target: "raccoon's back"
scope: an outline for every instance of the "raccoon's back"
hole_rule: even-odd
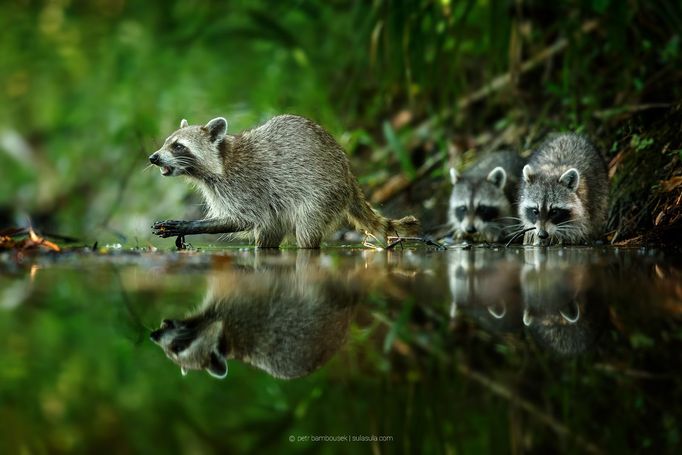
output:
[[[292,115],[281,115],[273,118],[264,124],[239,136],[237,145],[245,151],[242,155],[244,160],[248,160],[253,170],[257,172],[262,180],[275,185],[278,189],[296,192],[300,189],[306,193],[322,188],[337,188],[348,184],[350,173],[350,164],[342,148],[330,134],[319,125],[303,117]]]
[[[559,175],[571,168],[575,168],[583,175],[606,176],[606,165],[604,159],[594,145],[583,135],[572,133],[551,134],[530,158],[529,163],[533,168],[542,173]]]
[[[240,142],[251,149],[253,153],[272,160],[278,164],[294,167],[300,164],[307,164],[307,167],[313,170],[319,170],[321,166],[327,171],[338,168],[346,168],[347,158],[342,148],[330,134],[319,125],[303,117],[292,115],[281,115],[272,118],[264,124],[243,134],[240,138]]]
[[[305,291],[309,295],[290,288],[285,284],[275,281],[270,283],[270,289],[258,296],[240,296],[219,303],[219,310],[225,322],[225,332],[233,341],[234,345],[238,346],[239,354],[248,358],[248,362],[280,378],[293,378],[303,376],[315,370],[338,350],[345,339],[348,326],[353,315],[354,301],[344,299],[343,294],[335,295],[326,295],[326,291],[313,284]],[[338,300],[339,304],[333,304]]]

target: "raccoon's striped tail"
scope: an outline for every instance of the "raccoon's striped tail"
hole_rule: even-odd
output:
[[[421,229],[419,221],[413,216],[407,216],[400,219],[391,219],[384,217],[374,210],[365,197],[362,191],[356,183],[354,183],[354,197],[348,210],[348,218],[357,230],[368,232],[386,242],[388,236],[398,236],[403,237],[416,236],[420,234]]]

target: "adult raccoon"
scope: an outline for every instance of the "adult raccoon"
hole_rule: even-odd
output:
[[[170,220],[153,223],[153,233],[162,237],[207,233],[253,232],[258,247],[278,247],[286,234],[295,232],[297,245],[301,248],[318,248],[324,236],[340,221],[346,219],[357,228],[385,240],[388,235],[416,235],[419,230],[419,221],[411,215],[395,221],[380,215],[369,205],[351,170],[349,161],[340,145],[320,126],[302,117],[291,115],[281,115],[273,118],[261,126],[235,135],[227,135],[227,121],[223,118],[215,118],[203,126],[190,125],[183,119],[180,128],[168,137],[163,146],[149,157],[150,162],[159,166],[163,176],[185,175],[198,185],[208,208],[207,219],[191,221]]]
[[[281,264],[259,266],[257,272],[247,267],[239,267],[212,274],[209,279],[208,291],[201,306],[184,318],[163,320],[159,329],[152,332],[150,338],[163,349],[168,358],[180,366],[184,375],[190,370],[205,370],[214,377],[223,378],[228,374],[228,359],[236,359],[252,365],[278,378],[287,379],[308,375],[328,361],[344,344],[360,295],[352,283],[338,277],[338,271],[325,271],[323,264],[330,258],[304,255],[308,252],[299,250],[296,259],[296,268]]]

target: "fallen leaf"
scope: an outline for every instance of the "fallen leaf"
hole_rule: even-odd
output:
[[[667,180],[661,181],[660,185],[663,192],[669,192],[674,190],[682,186],[682,176],[676,176]]]

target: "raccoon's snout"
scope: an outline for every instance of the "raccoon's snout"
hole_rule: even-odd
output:
[[[160,165],[160,158],[158,152],[156,152],[149,156],[149,162],[155,165]]]
[[[547,231],[543,229],[540,229],[537,234],[537,235],[541,240],[545,240],[550,237]]]
[[[174,167],[164,164],[158,151],[149,156],[149,160],[152,164],[160,167],[161,174],[164,176],[168,176],[172,175],[174,171]]]
[[[465,232],[468,234],[473,234],[477,231],[474,225],[470,225],[466,227]]]
[[[151,332],[150,339],[157,344],[160,340],[164,332],[169,329],[173,329],[177,327],[177,325],[175,321],[167,319],[163,319],[161,323],[160,328]]]
[[[156,330],[151,332],[150,337],[151,341],[158,343],[160,340],[162,335],[163,329],[158,329]]]

